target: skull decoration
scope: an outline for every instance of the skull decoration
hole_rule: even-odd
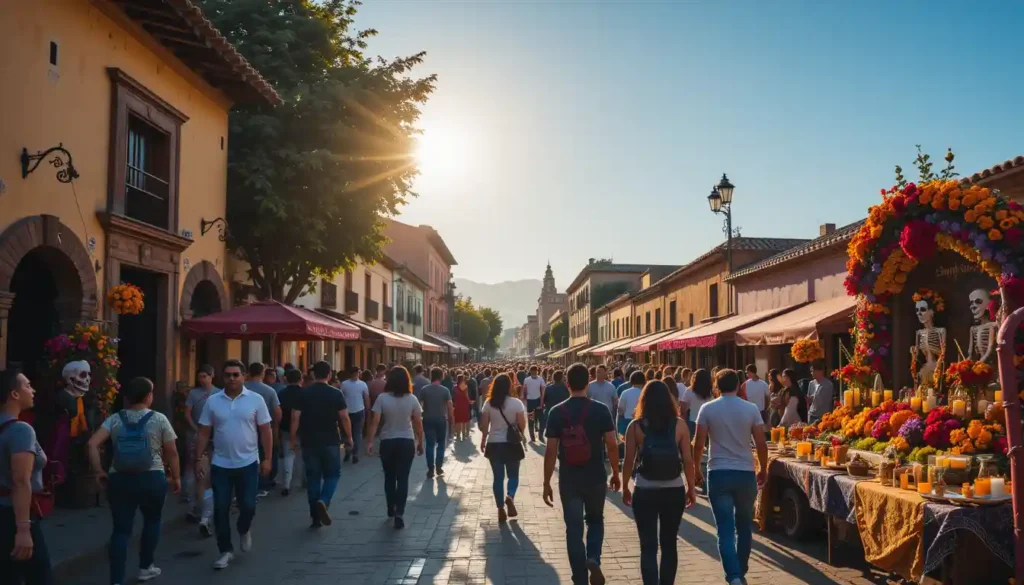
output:
[[[62,375],[66,383],[66,387],[67,391],[76,397],[80,397],[89,391],[91,382],[91,368],[89,362],[82,360],[69,362],[63,367]]]
[[[976,323],[983,323],[989,321],[988,309],[991,299],[989,292],[984,289],[975,289],[969,294],[970,307],[970,311]]]
[[[916,302],[915,305],[916,313],[920,323],[926,327],[929,327],[933,325],[934,317],[934,310],[928,301],[923,299]]]

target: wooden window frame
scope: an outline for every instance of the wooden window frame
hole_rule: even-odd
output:
[[[126,217],[126,194],[128,133],[130,116],[135,116],[168,135],[168,224],[166,228],[144,224],[155,229],[178,234],[178,224],[181,126],[188,121],[188,117],[119,68],[108,68],[107,72],[112,82],[111,128],[108,198],[108,209],[110,213]]]

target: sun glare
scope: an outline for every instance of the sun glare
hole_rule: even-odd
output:
[[[452,176],[462,174],[469,164],[470,150],[465,136],[446,128],[428,128],[417,139],[415,157],[420,171],[426,175],[435,175]]]

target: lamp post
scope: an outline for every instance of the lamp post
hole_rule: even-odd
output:
[[[730,275],[733,269],[732,248],[733,231],[732,226],[731,204],[735,187],[728,179],[724,172],[722,178],[712,190],[708,198],[709,205],[713,213],[725,215],[727,240],[726,247],[727,270]],[[729,290],[727,300],[727,314],[731,314],[733,309],[733,298],[731,284],[726,284]]]

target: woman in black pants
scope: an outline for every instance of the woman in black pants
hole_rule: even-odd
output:
[[[623,503],[632,506],[639,536],[641,553],[641,577],[644,585],[662,585],[674,583],[677,566],[676,538],[685,507],[693,506],[696,502],[695,477],[688,427],[678,416],[678,403],[664,382],[655,380],[647,383],[642,392],[632,421],[626,430],[626,449],[623,467]],[[662,555],[660,569],[657,560],[659,541]],[[635,480],[635,493],[630,490],[630,480]]]
[[[380,436],[380,456],[384,472],[384,488],[387,505],[387,515],[394,518],[394,526],[397,530],[405,527],[403,518],[408,495],[409,477],[414,455],[424,455],[422,411],[419,401],[412,393],[412,383],[410,375],[404,367],[397,366],[388,373],[383,393],[374,401],[367,437],[374,437],[383,416]],[[368,440],[366,449],[368,454],[373,453],[373,440]]]
[[[27,378],[21,373],[8,370],[0,372],[0,457],[4,458],[5,464],[0,470],[0,577],[3,583],[23,583],[27,585],[52,585],[54,581],[50,559],[41,528],[39,515],[34,510],[32,493],[44,490],[43,472],[47,462],[46,456],[38,442],[32,425],[18,420],[21,412],[33,407],[35,392]]]

